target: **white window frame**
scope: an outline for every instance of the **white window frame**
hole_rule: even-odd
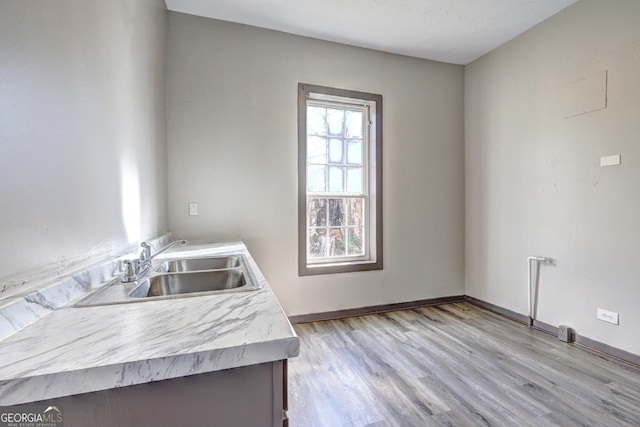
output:
[[[299,276],[374,270],[382,269],[382,96],[373,94],[304,84],[299,84],[298,112],[299,150],[298,174],[299,182]],[[342,108],[363,111],[365,120],[363,144],[363,193],[332,192],[307,192],[307,131],[306,112],[309,105]],[[365,199],[363,247],[365,253],[360,256],[310,257],[309,232],[309,200],[313,198],[337,199],[342,198],[361,198]],[[327,223],[326,230],[331,228]]]

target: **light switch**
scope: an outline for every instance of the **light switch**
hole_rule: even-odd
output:
[[[620,165],[621,163],[621,156],[619,153],[618,155],[614,155],[606,156],[600,158],[600,165],[601,167],[606,166],[611,166]]]
[[[196,203],[189,203],[189,215],[192,216],[197,216],[198,214],[198,204]]]

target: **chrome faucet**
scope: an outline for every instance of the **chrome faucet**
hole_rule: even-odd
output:
[[[146,242],[141,242],[142,251],[138,259],[127,260],[123,261],[124,271],[121,281],[125,283],[137,281],[149,271],[151,267],[151,261],[157,256],[172,247],[178,244],[186,244],[187,240],[179,240],[171,243],[162,248],[153,254],[151,254],[152,246]]]

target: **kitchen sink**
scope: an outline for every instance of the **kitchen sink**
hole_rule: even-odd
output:
[[[206,271],[183,273],[170,273],[153,276],[142,281],[128,296],[135,298],[140,298],[166,296],[205,292],[218,291],[240,288],[247,285],[247,281],[243,272],[235,269]]]
[[[238,256],[226,256],[224,257],[194,258],[188,258],[166,261],[161,264],[156,269],[157,272],[183,272],[207,270],[214,270],[240,267],[241,258]]]
[[[195,296],[222,294],[237,292],[253,291],[261,288],[260,282],[256,279],[247,265],[246,259],[242,254],[225,256],[171,259],[163,262],[157,266],[149,273],[136,281],[122,283],[120,278],[85,297],[74,305],[77,307],[130,303]]]

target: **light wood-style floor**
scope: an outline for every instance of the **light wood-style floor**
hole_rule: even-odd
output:
[[[640,426],[640,369],[606,358],[575,345],[563,343],[555,338],[466,303],[460,303],[418,309],[295,325],[301,340],[301,355],[289,361],[289,422],[292,427],[330,426],[606,426]]]

